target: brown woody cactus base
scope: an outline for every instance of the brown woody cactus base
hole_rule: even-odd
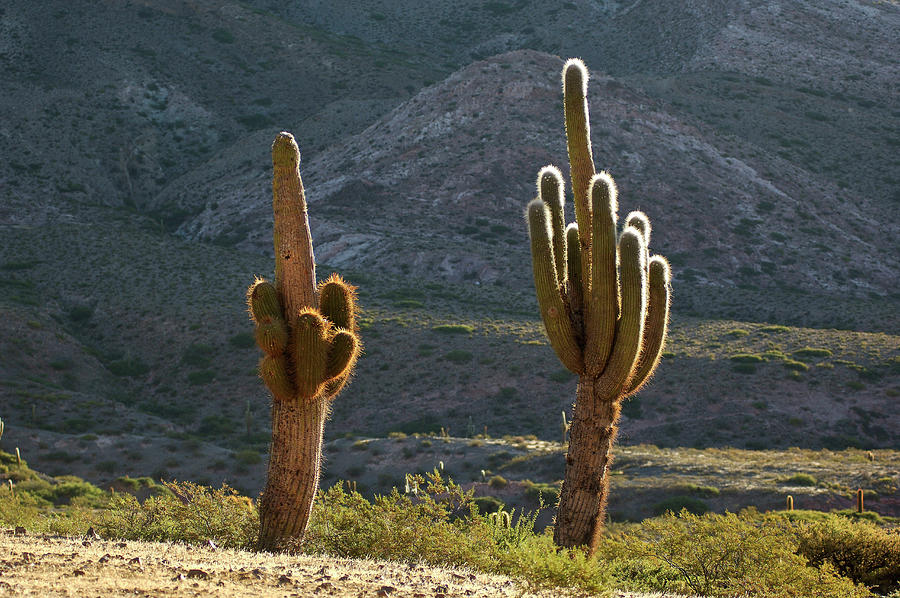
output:
[[[649,255],[650,222],[641,211],[627,215],[622,231],[617,235],[617,188],[609,174],[594,172],[586,98],[587,72],[581,60],[568,60],[563,71],[565,118],[576,222],[566,227],[564,216],[564,185],[560,171],[551,165],[540,170],[537,183],[538,197],[528,205],[527,213],[537,297],[548,338],[561,363],[580,377],[570,430],[566,467],[553,539],[561,547],[587,546],[594,553],[603,529],[608,491],[608,476],[622,401],[639,390],[652,374],[660,358],[668,324],[670,271],[665,258]]]
[[[272,418],[273,431],[266,484],[260,503],[260,535],[258,544],[261,549],[278,550],[292,540],[302,538],[308,524],[320,473],[324,424],[332,400],[345,384],[353,368],[360,349],[353,289],[335,274],[316,287],[315,265],[304,191],[299,171],[299,150],[291,134],[281,132],[275,140],[272,150],[274,171],[273,190],[275,265],[275,285],[258,278],[247,292],[251,316],[256,325],[256,341],[265,354],[260,363],[260,375],[273,395]]]

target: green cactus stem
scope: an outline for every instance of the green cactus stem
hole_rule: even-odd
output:
[[[568,448],[565,474],[553,538],[560,547],[586,546],[593,554],[602,534],[608,490],[608,474],[622,401],[643,388],[657,367],[664,346],[668,324],[670,295],[670,268],[664,257],[649,254],[650,220],[641,212],[630,212],[620,229],[617,222],[618,190],[610,174],[594,171],[586,97],[588,74],[582,61],[573,59],[566,62],[563,72],[565,122],[576,222],[566,226],[563,215],[564,185],[559,169],[548,165],[540,170],[537,183],[538,197],[528,204],[526,215],[531,243],[533,271],[539,307],[550,344],[564,366],[580,377],[572,420],[568,425]]]
[[[292,135],[283,132],[277,136],[272,146],[275,271],[275,284],[257,278],[247,291],[247,299],[250,315],[255,325],[255,340],[264,354],[259,367],[260,376],[272,394],[272,437],[266,485],[260,503],[260,533],[258,545],[263,550],[278,550],[301,538],[307,527],[320,474],[323,429],[330,403],[349,379],[360,350],[354,288],[335,274],[316,286],[315,265],[304,190],[299,170],[300,153]]]

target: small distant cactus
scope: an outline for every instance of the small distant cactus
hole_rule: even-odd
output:
[[[864,490],[861,488],[859,488],[856,493],[856,509],[858,513],[864,513]]]
[[[0,419],[0,440],[2,440],[3,433],[5,428],[5,425],[2,419]]]
[[[793,499],[792,495],[788,495],[787,497],[786,506],[786,510],[788,511],[792,511],[794,510]]]
[[[577,397],[570,426],[566,470],[554,531],[554,541],[561,547],[587,546],[593,554],[603,530],[612,449],[623,399],[637,392],[651,376],[661,356],[668,325],[670,270],[665,257],[649,255],[650,222],[643,212],[630,212],[617,235],[617,187],[607,172],[596,173],[592,159],[587,102],[587,70],[580,60],[570,59],[563,69],[564,112],[576,222],[566,226],[564,214],[564,183],[559,169],[549,165],[540,170],[537,182],[538,197],[528,204],[527,212],[536,294],[549,342],[564,366],[579,376]]]
[[[281,132],[272,145],[275,270],[275,284],[257,278],[247,291],[247,299],[251,317],[255,324],[255,340],[264,354],[259,367],[260,375],[273,396],[272,415],[273,430],[266,485],[260,503],[260,548],[270,550],[282,548],[287,541],[302,537],[307,527],[320,474],[324,422],[330,410],[330,403],[348,381],[360,350],[354,289],[336,274],[317,285],[314,258],[304,190],[299,170],[300,151],[292,135]]]

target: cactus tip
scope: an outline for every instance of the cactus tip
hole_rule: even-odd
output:
[[[640,230],[643,234],[645,246],[650,244],[651,226],[649,219],[646,214],[641,211],[632,211],[626,216],[625,223],[626,226],[632,226]]]
[[[660,271],[666,284],[671,284],[671,268],[666,258],[660,255],[655,255],[650,258],[648,266],[652,274],[657,269]]]
[[[276,137],[272,146],[272,153],[273,165],[277,167],[297,167],[300,162],[300,150],[292,134],[282,131]]]
[[[569,58],[566,62],[563,69],[563,83],[564,91],[580,85],[581,89],[581,95],[586,97],[587,91],[588,73],[585,63],[579,58]]]

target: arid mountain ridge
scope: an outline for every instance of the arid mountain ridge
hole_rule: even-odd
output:
[[[337,403],[328,434],[438,431],[558,436],[557,414],[570,406],[573,384],[540,338],[523,215],[539,167],[552,162],[567,172],[559,74],[563,59],[577,54],[588,63],[595,163],[617,178],[621,215],[642,208],[654,223],[652,250],[670,257],[676,275],[672,342],[658,379],[626,412],[623,440],[674,446],[896,446],[893,398],[898,393],[900,241],[898,61],[892,36],[900,27],[897,2],[570,2],[549,9],[540,2],[368,3],[366,11],[351,3],[144,0],[132,2],[13,2],[0,9],[0,152],[0,235],[0,314],[0,416],[38,467],[65,453],[83,460],[59,465],[93,479],[116,475],[109,456],[128,447],[123,435],[140,435],[140,450],[126,449],[130,473],[220,476],[237,448],[265,451],[268,399],[253,373],[256,352],[240,343],[249,326],[240,297],[253,274],[271,275],[270,142],[280,129],[297,135],[321,275],[337,268],[359,286],[366,319],[366,351],[353,384]],[[829,350],[800,373],[779,360],[810,347]],[[439,335],[432,328],[450,322],[473,327],[469,335]],[[236,477],[245,489],[259,483],[259,464]],[[766,358],[741,370],[731,359],[745,352]],[[194,450],[192,462],[176,464],[173,452]]]

